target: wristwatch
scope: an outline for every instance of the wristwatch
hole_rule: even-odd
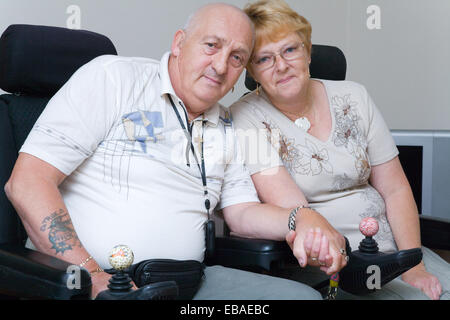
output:
[[[292,210],[289,216],[288,222],[288,226],[289,230],[291,230],[295,231],[296,229],[296,216],[298,211],[303,208],[310,208],[309,206],[301,205]]]

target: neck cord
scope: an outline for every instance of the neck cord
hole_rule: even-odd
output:
[[[180,106],[181,106],[185,114],[186,123],[188,127],[188,130],[183,122],[179,113],[174,103],[170,94],[168,96],[174,111],[176,114],[179,122],[181,126],[184,131],[190,145],[190,149],[191,149],[195,159],[202,178],[202,182],[204,190],[205,202],[205,207],[207,211],[208,219],[210,221],[210,201],[208,195],[207,183],[205,166],[204,155],[204,144],[203,140],[204,136],[204,132],[205,120],[202,120],[202,134],[200,146],[201,158],[201,166],[200,166],[197,155],[194,148],[192,141],[192,126],[189,126],[189,122],[187,113],[185,109],[180,102]],[[187,148],[186,156],[187,158],[187,166],[191,167],[190,166],[189,157],[188,152],[189,154],[189,148]]]

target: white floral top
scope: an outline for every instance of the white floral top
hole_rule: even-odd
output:
[[[396,157],[398,153],[395,143],[379,111],[363,86],[354,82],[319,80],[324,84],[328,97],[332,122],[332,129],[328,140],[324,142],[298,128],[294,123],[272,105],[263,91],[258,96],[255,91],[243,97],[231,106],[233,121],[240,139],[241,145],[251,175],[283,164],[304,193],[312,208],[321,213],[335,228],[349,239],[352,249],[356,250],[363,237],[359,231],[359,222],[365,217],[375,217],[379,223],[379,231],[375,238],[381,251],[397,250],[391,230],[387,220],[385,203],[381,196],[368,182],[372,166],[384,163]]]

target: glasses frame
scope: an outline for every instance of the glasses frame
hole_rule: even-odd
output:
[[[254,70],[261,71],[265,71],[272,68],[275,64],[276,60],[276,57],[280,56],[281,57],[286,61],[293,61],[305,57],[305,46],[304,42],[300,42],[301,50],[303,54],[304,55],[292,58],[286,58],[282,52],[293,45],[288,45],[284,47],[277,53],[271,53],[270,55],[272,63],[268,66],[263,68],[264,67],[259,67],[255,62],[255,57],[252,58],[251,63],[253,67]],[[269,54],[266,55],[269,56]]]

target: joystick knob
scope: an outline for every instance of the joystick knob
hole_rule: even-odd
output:
[[[128,246],[124,245],[117,245],[110,251],[109,258],[108,257],[110,265],[111,265],[114,269],[123,271],[124,270],[131,266],[134,260],[134,255],[132,251]]]
[[[111,277],[107,286],[110,289],[100,292],[96,298],[96,300],[114,300],[123,298],[129,295],[133,291],[130,289],[134,286],[131,283],[132,279],[128,275],[125,270],[132,265],[134,259],[134,255],[132,251],[128,246],[122,245],[117,245],[110,251],[108,259],[111,266],[115,269],[112,277]]]
[[[371,217],[367,217],[369,218],[365,218],[360,222],[359,227],[359,229],[362,234],[367,237],[372,237],[378,233],[379,227],[378,223],[376,219]]]
[[[379,250],[377,243],[372,237],[378,233],[379,227],[377,220],[371,217],[363,219],[360,223],[359,227],[360,231],[365,237],[359,244],[359,251],[363,253],[376,254]]]

